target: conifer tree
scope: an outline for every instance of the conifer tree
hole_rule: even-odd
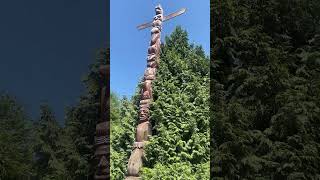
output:
[[[32,164],[33,158],[32,153],[33,137],[31,120],[27,116],[21,105],[19,105],[15,99],[10,96],[1,93],[0,98],[0,179],[4,179],[11,180],[24,178],[25,179],[30,178],[35,173],[32,168]]]
[[[141,176],[146,179],[156,179],[160,177],[164,179],[180,178],[185,179],[209,179],[209,87],[209,61],[201,46],[189,45],[187,32],[178,26],[171,35],[165,39],[165,43],[161,52],[159,69],[157,73],[157,77],[153,85],[153,97],[154,101],[151,107],[151,121],[153,125],[153,135],[145,150],[147,160]]]
[[[295,0],[291,1],[243,1],[227,0],[212,8],[213,20],[214,34],[211,73],[212,81],[211,85],[212,125],[211,133],[212,137],[212,154],[211,173],[214,179],[320,179],[319,152],[320,148],[319,135],[319,76],[319,33],[320,7],[316,0],[304,1]]]
[[[59,138],[61,131],[61,129],[58,124],[54,116],[52,111],[48,105],[46,104],[40,106],[40,117],[39,121],[35,123],[36,133],[36,142],[34,148],[35,163],[34,165],[37,172],[36,177],[38,179],[44,180],[51,179],[64,179],[68,177],[68,174],[65,167],[64,163],[59,156],[58,152],[62,148],[59,144]]]
[[[99,66],[102,64],[107,64],[108,56],[108,51],[104,49],[99,50],[96,58],[96,62],[90,65],[88,74],[83,80],[87,90],[80,98],[80,102],[74,106],[66,108],[65,127],[60,127],[55,118],[49,106],[45,104],[40,107],[40,116],[39,120],[32,122],[24,113],[22,106],[18,105],[14,99],[6,95],[0,95],[0,169],[0,179],[34,179],[38,180],[55,179],[69,179],[86,180],[92,178],[94,170],[93,158],[94,156],[94,138],[96,125],[99,117],[100,101],[100,87]]]
[[[126,174],[128,161],[129,157],[131,153],[131,147],[134,141],[137,115],[137,108],[134,102],[134,97],[130,102],[126,97],[119,99],[115,93],[111,93],[111,100],[110,105],[111,111],[110,118],[111,128],[110,132],[111,140],[111,145],[110,149],[111,155],[111,175],[112,179],[120,180],[124,179]]]

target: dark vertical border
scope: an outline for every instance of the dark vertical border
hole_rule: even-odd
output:
[[[213,177],[213,156],[214,156],[213,152],[214,146],[213,148],[214,143],[213,138],[213,123],[214,119],[213,114],[213,80],[212,82],[213,77],[212,66],[213,66],[214,52],[213,53],[214,47],[214,39],[216,38],[217,32],[217,28],[215,28],[214,23],[217,22],[217,16],[214,16],[214,6],[218,0],[210,0],[210,91],[209,89],[210,101],[210,179],[214,178]]]
[[[100,80],[100,116],[96,126],[95,143],[95,172],[94,179],[101,180],[110,179],[110,115],[110,106],[109,102],[110,96],[110,2],[111,1],[107,0],[106,11],[106,18],[107,16],[106,27],[107,32],[106,39],[106,45],[105,50],[103,56],[104,57],[101,63],[99,68]]]
[[[107,98],[108,100],[106,105],[107,109],[107,118],[106,116],[107,122],[107,127],[110,127],[110,0],[107,0],[107,38],[107,66],[108,66],[106,74],[107,74],[106,85],[107,83]],[[109,143],[107,151],[108,157],[107,155],[108,165],[108,170],[107,168],[108,174],[108,179],[110,179],[110,141],[110,128],[108,128],[107,135],[108,139],[107,137]]]

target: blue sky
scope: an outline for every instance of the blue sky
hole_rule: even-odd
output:
[[[154,15],[154,7],[160,3],[164,10],[164,16],[183,8],[187,8],[186,13],[163,23],[163,29],[161,38],[163,42],[165,36],[169,35],[177,25],[179,25],[188,32],[190,43],[194,43],[203,47],[207,55],[209,55],[210,49],[210,9],[209,0],[192,1],[170,0],[132,0],[128,1],[120,0],[110,0],[110,55],[111,61],[110,84],[111,90],[120,96],[127,96],[129,97],[134,94],[138,83],[144,72],[146,65],[147,48],[150,40],[150,29],[137,30],[135,26],[151,21]]]
[[[88,65],[95,61],[97,49],[108,46],[108,16],[107,14],[108,4],[106,0],[89,1],[87,0],[56,0],[52,1],[34,0],[30,1],[22,0],[15,0],[13,1],[0,1],[0,20],[1,24],[0,33],[0,92],[5,92],[15,97],[19,103],[25,108],[28,114],[35,118],[39,117],[39,107],[42,102],[48,102],[60,122],[63,121],[65,107],[77,103],[81,94],[84,94],[85,89],[81,79],[89,70]]]

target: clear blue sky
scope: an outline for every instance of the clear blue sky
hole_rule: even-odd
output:
[[[192,0],[187,1],[175,0],[132,0],[128,1],[120,0],[111,0],[110,5],[110,47],[111,69],[110,76],[111,90],[119,95],[120,97],[125,96],[129,97],[134,94],[138,83],[144,72],[146,65],[147,48],[150,40],[150,29],[145,29],[140,31],[136,29],[136,26],[143,23],[151,21],[154,15],[154,7],[160,3],[164,10],[164,15],[166,15],[176,11],[183,7],[187,9],[186,13],[163,23],[162,40],[163,43],[164,36],[169,35],[174,29],[178,25],[182,26],[183,29],[187,30],[189,37],[189,41],[198,45],[202,45],[207,55],[210,53],[210,9],[209,0]]]
[[[27,113],[34,118],[38,117],[39,113],[39,106],[41,102],[46,101],[52,108],[61,123],[63,121],[64,109],[67,105],[75,104],[78,100],[80,95],[84,92],[84,87],[80,79],[88,72],[88,65],[94,62],[96,52],[98,48],[102,48],[108,45],[108,18],[107,13],[108,5],[106,0],[98,0],[94,1],[82,0],[34,0],[28,1],[26,0],[0,1],[0,20],[1,24],[0,33],[0,92],[4,91],[15,97],[26,109]]]

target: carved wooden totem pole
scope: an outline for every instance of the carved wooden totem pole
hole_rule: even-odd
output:
[[[152,83],[156,77],[156,73],[159,63],[160,48],[161,42],[160,38],[162,27],[162,22],[168,20],[181,14],[185,12],[184,8],[179,11],[164,17],[163,12],[161,5],[157,5],[155,8],[155,15],[152,22],[146,23],[139,26],[138,25],[138,29],[143,29],[148,27],[152,27],[151,32],[151,39],[150,44],[148,49],[147,62],[147,67],[144,74],[141,91],[141,95],[139,107],[139,122],[136,131],[136,142],[134,142],[132,152],[128,162],[127,175],[126,180],[139,179],[139,171],[143,164],[144,154],[144,144],[148,139],[151,135],[152,131],[151,123],[149,121],[149,117],[150,105],[152,101]]]
[[[110,138],[109,131],[109,120],[108,116],[109,114],[109,110],[108,106],[110,93],[109,88],[109,65],[101,65],[99,70],[100,74],[101,93],[100,102],[100,115],[101,113],[100,120],[96,126],[95,149],[96,149],[95,154],[95,159],[97,168],[94,177],[94,179],[99,180],[104,180],[109,179],[109,168],[110,170],[109,161],[109,143],[110,141],[109,136]]]

